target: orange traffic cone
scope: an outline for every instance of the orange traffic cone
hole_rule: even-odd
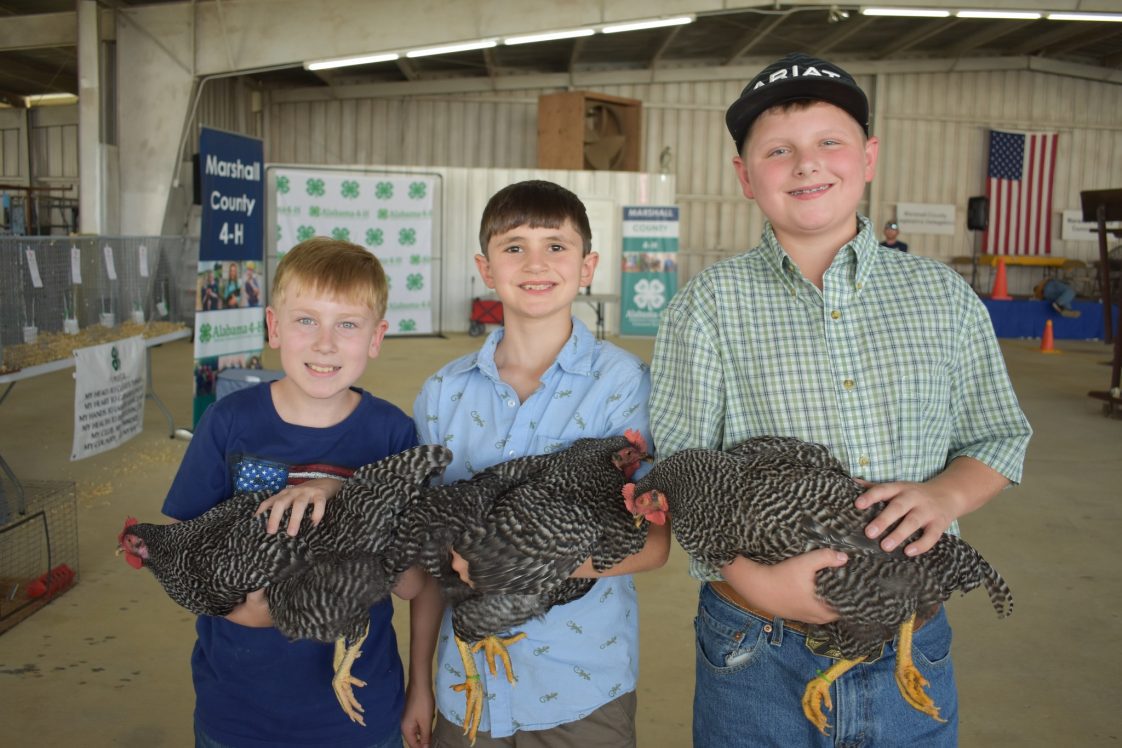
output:
[[[998,259],[997,264],[995,279],[991,295],[991,300],[1012,300],[1007,291],[1006,267],[1003,259]]]
[[[1042,337],[1040,353],[1051,354],[1061,353],[1061,351],[1054,349],[1054,343],[1053,324],[1051,319],[1046,321]]]

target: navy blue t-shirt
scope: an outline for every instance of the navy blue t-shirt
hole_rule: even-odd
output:
[[[365,710],[366,728],[351,722],[339,706],[331,686],[334,645],[306,640],[290,642],[275,628],[248,628],[219,617],[199,616],[196,627],[198,637],[191,660],[196,697],[195,716],[204,732],[216,741],[239,748],[264,748],[268,746],[368,746],[386,739],[399,730],[404,698],[402,666],[392,625],[392,605],[388,599],[371,608],[371,627],[351,674],[368,684],[353,691]],[[273,405],[269,382],[235,392],[212,405],[200,420],[164,504],[163,513],[180,521],[195,518],[235,493],[253,490],[275,491],[301,479],[342,467],[349,471],[416,445],[414,422],[397,407],[360,389],[361,402],[343,422],[328,428],[301,427],[283,421]]]

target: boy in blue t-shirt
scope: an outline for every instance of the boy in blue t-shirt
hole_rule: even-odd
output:
[[[279,263],[266,316],[270,346],[279,350],[285,378],[236,392],[211,406],[200,421],[163,506],[164,514],[181,521],[195,518],[235,493],[263,490],[278,492],[271,500],[270,529],[275,531],[285,507],[293,508],[288,532],[294,535],[308,507],[316,523],[322,518],[325,502],[354,469],[416,445],[413,423],[399,408],[353,386],[379,351],[385,334],[386,278],[379,261],[361,246],[319,237],[295,246]],[[256,591],[226,617],[199,616],[196,624],[197,638],[191,660],[196,699],[195,730],[197,745],[243,747],[332,745],[368,748],[401,745],[400,722],[404,701],[402,668],[391,623],[392,605],[387,599],[372,607],[369,633],[351,674],[367,684],[354,692],[365,708],[365,727],[351,721],[339,706],[332,685],[334,645],[309,640],[289,641],[273,626],[263,591]],[[412,569],[399,580],[395,593],[409,598],[424,585],[420,571]]]
[[[483,213],[477,267],[484,283],[495,291],[504,306],[504,327],[493,332],[479,351],[448,363],[426,382],[414,405],[414,419],[422,442],[446,444],[455,455],[443,478],[449,482],[505,460],[562,449],[578,438],[620,435],[630,428],[649,435],[647,401],[650,385],[648,367],[632,354],[596,339],[571,311],[580,287],[590,285],[598,256],[591,252],[591,232],[584,204],[570,191],[550,182],[530,181],[507,186],[492,197]],[[599,576],[587,560],[572,576],[602,577],[587,594],[517,628],[527,636],[508,650],[518,682],[510,684],[503,671],[494,676],[476,654],[484,696],[476,748],[518,745],[635,745],[635,691],[638,667],[638,607],[631,573],[656,568],[665,563],[669,547],[668,529],[651,525],[645,549]],[[432,747],[468,746],[464,694],[450,688],[463,680],[460,656],[451,633],[450,613],[444,615],[438,643],[434,625],[427,633],[414,624],[414,639],[437,644],[436,700],[439,713],[432,737]],[[407,709],[402,731],[412,747],[427,743],[428,721]],[[410,666],[418,673],[431,664],[431,647],[416,646]]]

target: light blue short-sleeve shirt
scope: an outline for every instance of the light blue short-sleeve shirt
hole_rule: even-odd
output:
[[[420,442],[445,444],[455,457],[443,476],[446,481],[458,480],[504,460],[560,450],[579,438],[618,435],[635,428],[650,440],[647,404],[650,389],[649,368],[637,357],[611,344],[596,340],[581,321],[573,319],[573,333],[553,364],[541,377],[541,386],[522,403],[514,389],[500,378],[493,356],[504,330],[493,331],[479,351],[450,362],[427,380],[413,407]],[[635,688],[638,672],[638,609],[634,583],[630,575],[601,578],[587,594],[515,629],[527,635],[509,649],[517,683],[509,684],[501,667],[497,676],[490,673],[481,652],[475,656],[485,694],[480,729],[499,739],[520,730],[540,730],[581,719],[596,709]],[[463,723],[465,698],[450,687],[464,681],[463,665],[452,634],[450,611],[445,611],[437,647],[436,700],[440,712],[454,723]]]

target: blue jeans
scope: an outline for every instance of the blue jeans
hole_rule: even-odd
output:
[[[1075,290],[1069,285],[1056,279],[1048,279],[1046,282],[1042,291],[1042,298],[1047,301],[1053,302],[1060,307],[1064,309],[1070,309],[1073,301],[1076,296]]]
[[[703,584],[695,626],[697,651],[693,730],[694,748],[726,748],[768,746],[842,746],[846,748],[894,746],[957,746],[958,703],[950,655],[951,631],[943,608],[914,635],[914,662],[930,685],[925,689],[947,721],[942,724],[908,706],[899,692],[894,679],[895,643],[886,645],[883,656],[875,663],[858,665],[838,679],[830,689],[833,709],[827,711],[829,737],[823,736],[802,714],[801,699],[807,683],[837,661],[813,654],[805,645],[805,636],[784,626],[781,618],[770,622],[732,606]]]
[[[233,748],[216,740],[205,734],[196,718],[194,721],[195,748]],[[368,748],[403,748],[403,740],[400,733],[393,733],[388,738],[376,743],[371,743]]]

